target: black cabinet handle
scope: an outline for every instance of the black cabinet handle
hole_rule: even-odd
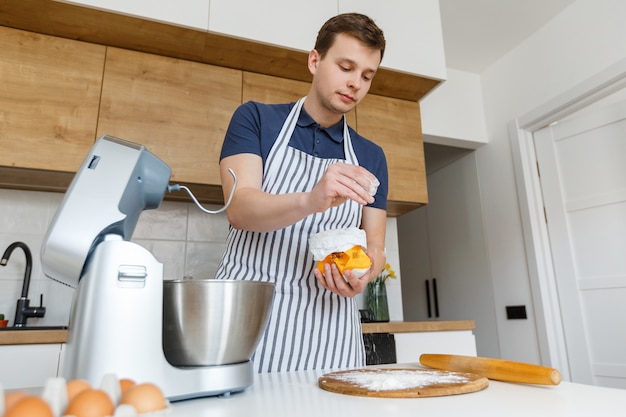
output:
[[[433,283],[433,295],[434,303],[435,317],[439,318],[439,312],[438,297],[436,279],[434,278],[432,279]]]
[[[426,293],[427,305],[428,314],[428,318],[432,318],[431,307],[431,303],[430,290],[429,279],[425,280]]]
[[[439,308],[437,286],[436,280],[434,277],[432,280],[432,298],[431,293],[430,280],[425,280],[425,284],[426,296],[427,304],[428,318],[433,318],[433,309],[434,311],[434,317],[439,319]]]

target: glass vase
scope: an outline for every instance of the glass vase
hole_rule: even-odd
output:
[[[389,314],[387,296],[386,287],[384,282],[377,280],[375,280],[368,283],[366,297],[367,308],[373,312],[375,322],[389,322]]]

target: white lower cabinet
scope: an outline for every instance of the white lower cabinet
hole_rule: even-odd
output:
[[[47,379],[58,375],[62,344],[35,344],[13,345],[4,345],[0,346],[0,384],[6,389],[18,389],[44,386]]]
[[[64,350],[64,343],[48,344],[0,345],[0,384],[6,389],[18,389],[38,387],[43,387],[48,378],[59,376],[59,372],[62,366]],[[438,353],[477,356],[475,337],[472,330],[456,330],[454,331],[439,331],[405,332],[394,333],[396,352],[396,360],[397,364],[408,363],[418,363],[420,355],[424,353]]]
[[[396,361],[398,364],[407,363],[418,363],[420,355],[424,353],[451,354],[471,356],[477,356],[476,344],[475,337],[472,330],[466,330],[462,331],[447,331],[425,332],[399,333],[394,334],[396,349]]]

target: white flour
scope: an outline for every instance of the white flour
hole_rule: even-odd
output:
[[[350,371],[332,376],[336,379],[354,384],[361,388],[368,389],[374,391],[398,390],[427,387],[433,385],[463,383],[469,382],[469,379],[463,375],[456,373],[440,371],[405,370],[384,369],[373,371],[364,371],[360,370]]]

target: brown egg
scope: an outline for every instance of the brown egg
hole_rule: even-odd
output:
[[[128,389],[129,389],[135,385],[136,384],[134,380],[127,378],[123,378],[119,380],[119,382],[122,396]]]
[[[103,390],[90,388],[79,393],[69,404],[66,410],[65,414],[77,417],[101,417],[112,416],[114,412],[115,406],[111,398]]]
[[[55,417],[48,403],[40,397],[27,395],[17,401],[9,409],[8,407],[3,417]]]
[[[3,409],[7,410],[10,409],[13,405],[21,399],[29,395],[22,391],[13,391],[6,394],[4,398],[5,404],[5,408]]]
[[[134,386],[129,389],[122,395],[121,404],[125,404],[132,405],[136,410],[138,414],[161,410],[167,407],[167,402],[161,390],[155,385],[151,383],[142,383]]]
[[[80,379],[76,379],[69,381],[66,385],[67,392],[68,398],[68,404],[81,392],[91,388],[90,384],[86,380]]]

